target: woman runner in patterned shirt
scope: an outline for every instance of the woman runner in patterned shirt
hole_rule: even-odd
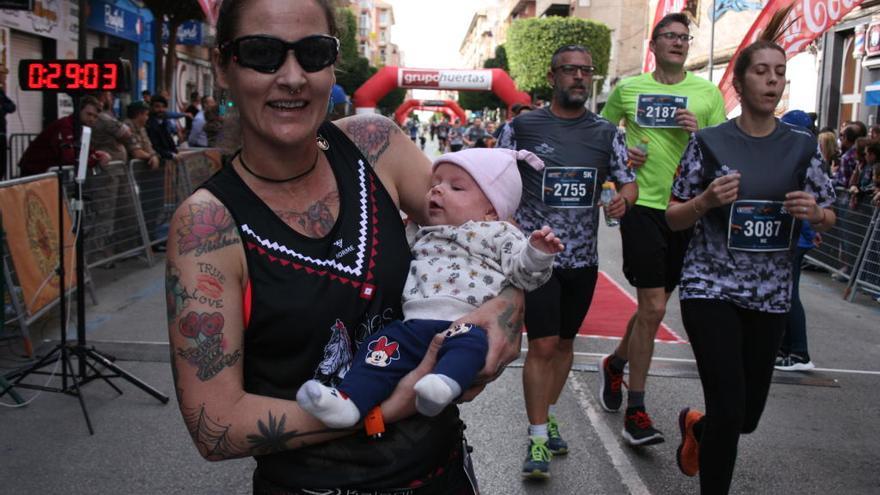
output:
[[[791,242],[802,219],[808,221],[817,232],[831,229],[836,219],[830,207],[834,200],[834,190],[822,167],[823,161],[813,134],[777,120],[773,114],[785,87],[786,55],[771,35],[746,47],[734,65],[734,86],[741,99],[742,115],[725,123],[702,130],[693,135],[684,154],[672,190],[672,201],[666,215],[671,229],[680,230],[696,225],[685,259],[680,290],[683,321],[695,356],[705,398],[706,415],[686,407],[678,416],[682,440],[677,452],[678,467],[688,476],[699,474],[701,493],[727,493],[731,484],[740,434],[755,431],[767,399],[775,358],[785,327],[791,294]],[[777,27],[788,11],[776,18]],[[776,28],[768,26],[766,33],[775,33]]]

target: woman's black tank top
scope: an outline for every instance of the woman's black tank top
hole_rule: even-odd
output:
[[[388,321],[402,318],[400,302],[411,256],[398,209],[361,153],[342,131],[328,121],[318,131],[331,145],[325,153],[336,179],[340,202],[338,217],[330,233],[321,239],[309,238],[291,229],[248,187],[229,164],[203,185],[231,212],[242,240],[249,274],[244,303],[245,323],[243,367],[246,392],[291,400],[302,383],[313,378],[335,385],[348,370],[355,348]],[[390,430],[406,430],[406,434],[390,434],[375,444],[360,434],[299,450],[256,457],[261,476],[277,484],[298,488],[390,486],[385,483],[411,480],[435,464],[437,454],[424,446],[440,440],[437,430],[448,436],[458,428],[457,411],[430,419],[418,417],[395,425]],[[448,438],[434,445],[448,456]]]

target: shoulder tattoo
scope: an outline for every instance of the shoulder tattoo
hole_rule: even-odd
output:
[[[371,116],[363,115],[352,119],[345,123],[345,127],[352,140],[371,165],[375,165],[379,158],[382,156],[389,146],[390,140],[392,134],[402,132],[390,119],[376,115]]]
[[[221,203],[214,201],[201,201],[201,202],[189,204],[187,210],[180,215],[180,224],[177,229],[179,254],[183,255],[192,252],[197,256],[221,249],[227,246],[240,243],[233,220],[228,210]]]

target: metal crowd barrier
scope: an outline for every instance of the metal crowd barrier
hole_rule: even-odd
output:
[[[880,296],[880,208],[875,207],[874,213],[871,219],[868,231],[870,232],[866,237],[862,247],[860,259],[855,272],[855,276],[851,278],[847,288],[849,301],[853,301],[857,291],[852,289],[857,288],[874,296],[875,297]]]
[[[851,301],[855,294],[854,288],[865,290],[872,284],[877,284],[876,278],[880,276],[880,267],[877,263],[876,253],[877,247],[873,247],[873,256],[870,249],[872,240],[877,238],[877,224],[878,208],[872,205],[870,194],[859,194],[854,208],[850,207],[851,194],[844,189],[838,187],[836,201],[833,208],[837,216],[837,222],[831,230],[821,233],[822,243],[807,253],[805,257],[808,262],[831,272],[835,277],[849,282],[845,295]]]
[[[97,302],[92,289],[88,269],[103,265],[108,265],[117,260],[140,256],[149,267],[154,264],[153,248],[161,246],[168,238],[168,224],[177,206],[220,167],[220,149],[205,148],[182,150],[177,159],[163,164],[157,169],[150,169],[148,163],[141,160],[132,160],[127,163],[115,160],[94,173],[90,171],[83,186],[84,209],[83,230],[86,265],[86,279],[93,303]],[[18,325],[26,337],[27,326],[53,308],[57,301],[34,315],[27,315],[13,267],[8,257],[8,250],[3,250],[2,269],[8,297],[5,307],[5,323]],[[68,198],[73,200],[74,184],[66,183],[65,190]],[[33,179],[22,178],[0,183],[10,184]]]
[[[39,135],[35,133],[16,133],[8,136],[6,171],[5,178],[10,179],[15,178],[20,176],[20,170],[18,163],[21,157],[29,145]]]

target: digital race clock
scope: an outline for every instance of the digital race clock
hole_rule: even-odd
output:
[[[118,91],[126,91],[128,87],[127,69],[128,65],[121,60],[81,60],[68,59],[64,60],[21,60],[19,66],[19,83],[22,90],[37,91],[78,92]]]

